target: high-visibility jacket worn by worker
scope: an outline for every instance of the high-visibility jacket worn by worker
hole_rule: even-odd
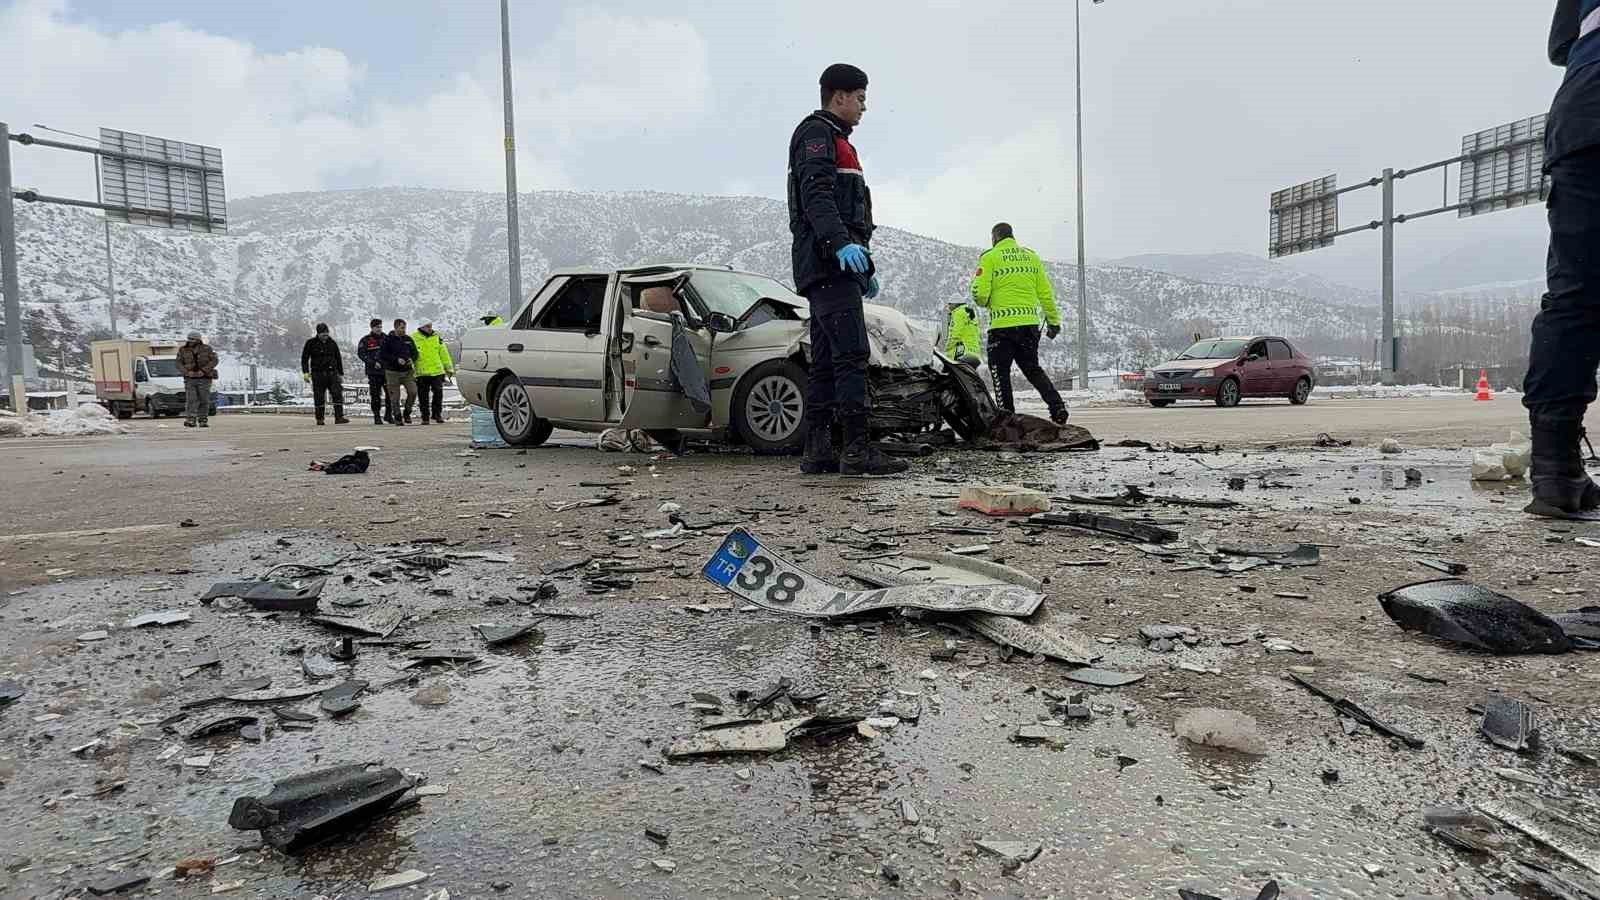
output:
[[[975,303],[989,310],[989,326],[991,330],[1004,328],[1041,325],[1041,311],[1046,324],[1060,327],[1060,317],[1054,298],[1053,290],[1041,260],[1035,252],[1016,243],[1015,239],[1007,237],[982,255],[971,289]]]
[[[421,377],[449,374],[453,375],[453,364],[448,349],[439,333],[425,334],[419,330],[409,334],[416,350],[414,374]]]
[[[948,335],[943,353],[954,360],[965,355],[982,356],[982,348],[980,332],[977,322],[977,312],[972,306],[963,304],[951,307],[947,324]]]

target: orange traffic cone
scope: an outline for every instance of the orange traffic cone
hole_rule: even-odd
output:
[[[1474,401],[1487,401],[1492,399],[1488,381],[1485,369],[1480,369],[1480,377],[1476,386],[1476,393],[1474,397]]]

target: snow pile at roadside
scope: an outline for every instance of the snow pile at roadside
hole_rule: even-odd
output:
[[[1061,395],[1069,408],[1089,408],[1135,406],[1148,406],[1147,402],[1142,393],[1138,391],[1116,389],[1064,390]],[[1014,389],[1014,398],[1018,411],[1039,415],[1047,415],[1047,407],[1035,390],[1027,389]]]
[[[1317,399],[1391,399],[1444,398],[1470,395],[1473,391],[1450,387],[1442,387],[1422,384],[1408,385],[1374,385],[1318,386],[1314,388],[1312,396]]]
[[[128,429],[119,423],[101,406],[95,405],[81,405],[71,410],[56,410],[45,414],[31,413],[21,416],[9,413],[0,416],[0,436],[10,437],[65,436],[79,436],[126,433]]]

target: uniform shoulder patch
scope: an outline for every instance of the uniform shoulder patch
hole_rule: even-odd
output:
[[[827,155],[828,143],[827,139],[807,139],[804,143],[804,153],[807,158],[811,158],[823,156]]]

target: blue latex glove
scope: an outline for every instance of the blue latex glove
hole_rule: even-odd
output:
[[[873,299],[879,294],[880,288],[878,277],[875,275],[870,278],[869,283],[863,295],[865,299]]]
[[[859,274],[867,271],[869,264],[868,256],[865,248],[858,244],[850,243],[835,252],[841,269]]]

